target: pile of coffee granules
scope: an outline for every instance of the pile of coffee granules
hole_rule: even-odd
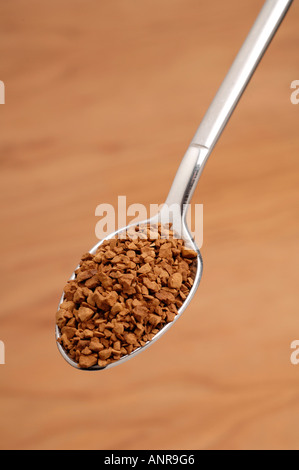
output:
[[[148,226],[138,227],[138,238],[113,238],[102,243],[94,254],[87,253],[82,257],[79,267],[75,272],[76,278],[68,282],[64,289],[64,300],[61,304],[56,316],[56,321],[60,334],[58,341],[71,359],[85,369],[97,366],[102,368],[128,354],[152,340],[157,333],[168,323],[173,321],[191,289],[196,269],[197,253],[185,247],[183,240],[174,237],[172,230],[159,224],[153,228]]]

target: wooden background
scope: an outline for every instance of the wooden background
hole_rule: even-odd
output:
[[[121,366],[100,373],[80,372],[70,367],[59,354],[54,340],[54,316],[63,286],[82,254],[95,244],[95,207],[103,202],[116,205],[118,195],[127,195],[127,203],[162,203],[188,144],[262,5],[262,0],[213,0],[209,2],[201,0],[51,0],[2,0],[0,6],[0,78],[6,84],[6,104],[0,107],[1,197],[1,289],[0,338],[6,345],[6,365],[0,365],[0,447],[4,449],[299,449],[299,368],[290,363],[290,343],[299,337],[299,217],[299,141],[298,126],[299,106],[292,105],[290,83],[299,77],[298,57],[299,39],[299,3],[295,2],[208,163],[192,202],[204,204],[204,277],[195,298],[176,326],[149,350]]]

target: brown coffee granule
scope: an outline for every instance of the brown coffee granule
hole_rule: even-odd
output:
[[[71,359],[85,369],[95,366],[102,368],[137,349],[153,339],[156,334],[168,323],[173,321],[191,289],[196,269],[197,253],[184,246],[184,241],[174,237],[173,231],[158,224],[157,226],[138,226],[138,238],[113,238],[102,243],[94,254],[87,253],[83,255],[78,268],[75,272],[75,279],[69,281],[64,289],[64,299],[56,315],[56,323],[60,333],[58,341]]]

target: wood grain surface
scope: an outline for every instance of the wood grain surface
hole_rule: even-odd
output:
[[[55,311],[64,285],[82,254],[95,245],[96,205],[103,203],[117,204],[118,195],[127,195],[127,203],[162,204],[185,150],[262,5],[262,0],[213,0],[208,2],[201,0],[51,0],[2,0],[0,4],[0,79],[5,83],[6,103],[0,107],[1,206],[1,286],[0,339],[5,343],[6,365],[0,365],[0,448],[7,449],[299,449],[299,366],[290,364],[291,342],[299,338],[299,217],[299,139],[298,128],[299,106],[291,104],[291,82],[299,78],[298,58],[299,38],[299,4],[295,1],[208,163],[191,203],[204,204],[203,278],[195,298],[177,324],[149,350],[121,366],[100,373],[79,372],[68,365],[58,353],[54,335]]]

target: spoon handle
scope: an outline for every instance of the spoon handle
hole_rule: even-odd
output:
[[[167,206],[174,203],[180,204],[184,213],[183,205],[188,205],[204,166],[210,154],[219,138],[253,74],[288,10],[294,0],[267,0],[255,22],[217,93],[194,136],[178,170],[166,201]]]

